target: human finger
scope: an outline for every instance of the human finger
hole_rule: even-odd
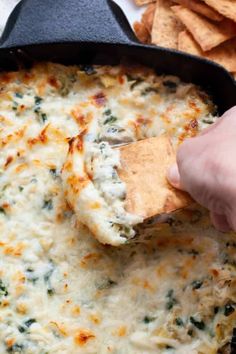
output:
[[[214,213],[216,212],[211,212],[210,215],[211,215],[211,219],[213,224],[216,229],[222,232],[229,232],[231,229],[230,225],[226,216],[227,215],[220,214]]]

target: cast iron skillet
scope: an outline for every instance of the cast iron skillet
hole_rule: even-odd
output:
[[[138,43],[127,21],[119,7],[110,0],[23,0],[16,7],[12,13],[0,41],[0,70],[7,70],[17,69],[21,65],[30,65],[33,61],[46,60],[54,61],[66,64],[118,64],[124,58],[131,62],[143,64],[154,68],[158,74],[170,74],[179,76],[182,80],[200,85],[211,94],[220,114],[236,104],[236,83],[228,73],[221,66],[197,57],[164,48],[144,45]],[[232,353],[236,354],[235,330],[232,342]]]

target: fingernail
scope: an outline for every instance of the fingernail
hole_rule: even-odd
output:
[[[167,178],[168,180],[174,187],[179,188],[180,188],[180,177],[178,167],[176,163],[175,165],[171,166],[169,170],[168,169]]]

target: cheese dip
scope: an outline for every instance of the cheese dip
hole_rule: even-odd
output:
[[[116,247],[101,244],[94,237],[105,243],[121,244],[133,237],[133,225],[139,220],[125,212],[123,202],[125,187],[114,172],[119,164],[119,155],[111,149],[113,145],[138,140],[168,132],[172,137],[174,144],[180,144],[187,136],[193,136],[216,119],[215,108],[210,99],[202,90],[191,84],[184,84],[176,77],[158,76],[146,68],[121,66],[117,67],[65,66],[47,63],[35,65],[32,69],[0,74],[0,336],[0,353],[47,354],[147,354],[151,353],[172,354],[209,354],[220,353],[230,340],[235,322],[236,284],[235,234],[220,234],[212,228],[206,211],[200,208],[186,210],[168,218],[166,224],[158,226],[149,224],[139,230],[142,239]],[[113,233],[106,232],[109,225]]]

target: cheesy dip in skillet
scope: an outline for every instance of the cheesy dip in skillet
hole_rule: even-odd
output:
[[[178,144],[188,136],[193,136],[216,119],[215,108],[207,95],[194,85],[181,83],[177,77],[155,75],[151,70],[135,67],[66,67],[54,64],[40,64],[29,70],[0,74],[0,81],[0,274],[0,353],[51,354],[92,354],[147,354],[151,353],[180,354],[204,354],[227,353],[225,346],[230,341],[235,322],[236,284],[235,234],[220,234],[211,227],[206,210],[199,208],[184,210],[168,218],[167,223],[159,226],[148,224],[140,227],[135,238],[133,225],[140,221],[137,216],[126,213],[123,204],[125,189],[116,172],[120,156],[113,151],[111,146],[138,140],[168,132],[172,137],[174,144]],[[104,243],[123,246],[115,247],[99,243],[93,236]]]

